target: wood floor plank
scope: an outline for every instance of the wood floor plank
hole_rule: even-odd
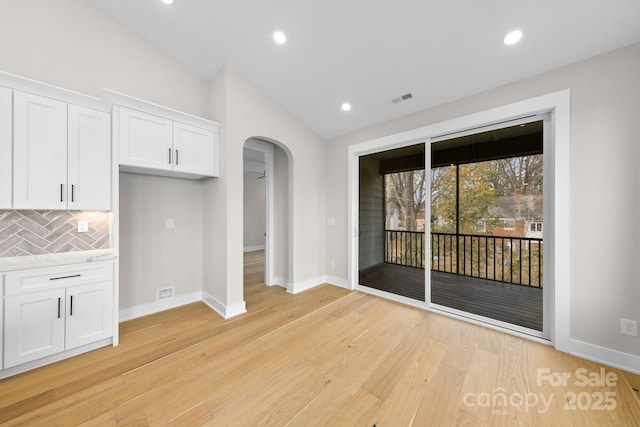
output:
[[[263,286],[262,253],[245,254],[248,264],[244,290],[248,313],[225,321],[201,302],[122,323],[119,347],[107,347],[0,381],[0,424],[10,426],[250,426],[323,425],[340,426],[429,425],[510,426],[515,425],[640,426],[640,376],[558,352],[551,347],[361,293],[326,285],[322,285],[294,296],[280,288]],[[600,393],[614,393],[615,408],[604,410],[585,408],[567,409],[571,394],[592,398]],[[577,385],[575,376],[578,369],[616,374],[615,385]],[[548,399],[548,406],[525,407],[495,400],[501,396],[533,396]],[[571,380],[560,386],[538,379],[541,372],[572,374]]]

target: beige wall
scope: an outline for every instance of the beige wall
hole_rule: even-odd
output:
[[[82,0],[2,0],[0,9],[0,70],[41,81],[86,94],[99,96],[103,87],[204,117],[208,107],[208,82],[188,69],[89,2]]]
[[[637,134],[638,113],[640,109],[640,43],[598,57],[457,101],[378,125],[329,141],[327,147],[327,217],[337,217],[336,226],[327,229],[327,273],[340,278],[347,279],[347,147],[353,144],[420,127],[567,88],[571,89],[571,127],[570,164],[571,210],[570,215],[571,273],[570,294],[571,338],[619,352],[640,356],[640,338],[619,335],[621,317],[640,320],[640,270],[637,265],[640,228],[635,225],[639,216],[640,181],[637,164],[640,153]],[[336,260],[336,269],[330,269],[330,260]]]
[[[266,215],[266,211],[265,206],[266,202],[265,179],[258,179],[259,175],[255,173],[243,173],[243,204],[244,202],[243,227],[244,232],[243,241],[243,247],[246,251],[247,248],[264,247],[265,243]]]
[[[274,230],[275,235],[274,244],[274,276],[275,280],[279,285],[286,286],[290,281],[291,274],[290,259],[290,253],[289,249],[290,245],[289,232],[290,227],[289,216],[291,205],[289,202],[289,175],[290,173],[287,155],[284,150],[276,146],[274,149]]]
[[[202,182],[180,179],[120,173],[120,310],[129,309],[139,305],[156,303],[156,289],[175,286],[176,296],[201,292],[202,282]],[[166,226],[166,219],[174,219],[174,228],[169,230]]]
[[[324,166],[325,148],[324,141],[301,124],[267,96],[258,90],[233,68],[226,67],[213,79],[211,93],[212,119],[222,123],[224,131],[221,137],[221,178],[216,186],[205,187],[205,205],[210,207],[207,214],[216,215],[215,226],[205,228],[205,239],[211,239],[211,247],[205,249],[204,257],[206,265],[211,260],[210,267],[205,267],[205,291],[232,308],[242,302],[242,239],[238,237],[238,231],[242,229],[242,149],[246,139],[255,138],[274,142],[287,152],[290,172],[289,191],[291,208],[289,220],[289,256],[292,269],[290,280],[294,287],[322,283],[324,279],[325,235],[324,216],[325,210],[324,197],[325,173]],[[226,260],[218,271],[214,271],[213,260]],[[219,98],[226,98],[226,103],[220,104]]]
[[[79,0],[6,0],[0,5],[0,70],[91,95],[100,96],[103,87],[204,117],[208,111],[208,97],[209,83],[87,1]],[[123,179],[121,186],[123,200],[121,218],[124,229],[121,233],[121,245],[124,250],[121,275],[121,308],[128,308],[155,301],[155,287],[176,285],[176,295],[188,294],[201,285],[202,263],[201,251],[192,251],[193,245],[201,239],[202,205],[202,183],[187,181],[179,182],[154,177],[153,180],[128,178]],[[168,214],[177,216],[175,233],[171,236],[165,234],[163,224]],[[161,242],[169,245],[164,251],[153,245]],[[182,211],[173,214],[178,199],[181,204]],[[146,240],[153,234],[149,227],[158,232],[157,239]],[[175,250],[182,244],[186,244],[184,251]],[[188,228],[182,227],[191,222]]]

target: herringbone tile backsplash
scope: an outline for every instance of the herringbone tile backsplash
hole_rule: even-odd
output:
[[[69,252],[110,248],[110,225],[108,212],[66,211],[26,211],[0,210],[0,258],[7,257]],[[89,231],[85,233],[77,233],[77,223],[82,220],[88,221]]]

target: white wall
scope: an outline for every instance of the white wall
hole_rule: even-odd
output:
[[[244,232],[243,241],[243,246],[244,250],[251,249],[264,248],[265,244],[266,216],[266,192],[265,184],[266,180],[264,178],[258,179],[260,177],[255,173],[245,173],[243,177],[244,182],[243,187],[243,201],[244,205],[243,222],[243,228]]]
[[[640,270],[637,265],[640,228],[635,225],[639,216],[640,180],[637,164],[640,154],[637,125],[640,108],[640,43],[632,46],[486,92],[355,132],[329,141],[327,147],[327,217],[337,217],[336,226],[327,229],[327,273],[342,278],[347,279],[347,147],[353,144],[451,119],[567,88],[571,89],[571,145],[570,184],[571,188],[570,213],[571,274],[570,293],[571,338],[589,344],[594,351],[599,347],[640,357],[640,338],[619,335],[620,317],[640,320]],[[330,260],[337,262],[334,270],[330,266]]]
[[[211,118],[221,123],[225,131],[221,135],[221,178],[216,186],[205,186],[205,203],[207,214],[216,216],[216,226],[205,228],[205,238],[210,240],[210,247],[205,247],[204,260],[211,267],[205,267],[205,291],[229,307],[235,308],[242,304],[242,240],[237,237],[237,230],[242,230],[242,149],[245,141],[252,137],[277,143],[287,152],[290,171],[289,190],[292,213],[290,217],[289,254],[292,273],[290,279],[294,291],[324,282],[325,234],[324,218],[325,208],[324,200],[325,178],[324,162],[325,154],[324,140],[310,131],[231,67],[224,67],[213,80],[211,87]],[[214,271],[213,263],[221,263],[220,269]],[[232,240],[229,229],[235,234]]]

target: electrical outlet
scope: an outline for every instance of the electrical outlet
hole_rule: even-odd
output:
[[[331,260],[330,263],[331,268],[334,269],[336,264],[335,265],[335,260]]]
[[[174,227],[174,220],[172,219],[167,219],[166,222],[166,228],[169,229],[173,229]]]
[[[80,220],[82,221],[78,221],[77,226],[77,231],[80,233],[87,233],[88,231],[88,221],[84,220]]]
[[[168,287],[164,288],[158,288],[157,291],[157,300],[169,298],[173,297],[174,291],[174,287]]]
[[[620,333],[626,335],[634,336],[637,337],[638,335],[638,321],[634,320],[622,319],[620,321]]]

